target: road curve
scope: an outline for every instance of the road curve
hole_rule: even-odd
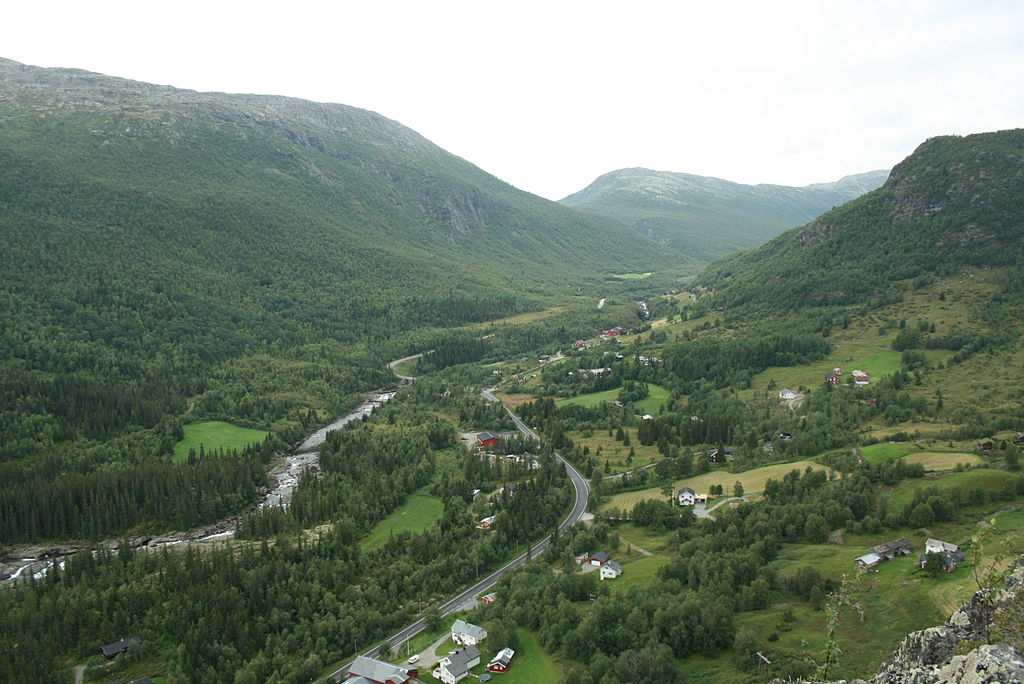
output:
[[[479,594],[496,585],[503,575],[510,570],[522,565],[530,558],[535,557],[544,551],[550,543],[550,534],[527,551],[441,605],[439,611],[442,617],[456,611],[462,605]],[[570,463],[556,453],[556,457],[564,466],[574,487],[575,497],[573,508],[557,528],[560,535],[572,525],[579,521],[585,511],[590,491],[588,482]],[[382,643],[392,648],[421,632],[425,628],[426,620],[421,618],[390,637]],[[506,406],[504,407],[519,431],[539,442],[540,437]],[[346,675],[351,662],[346,664],[329,675],[329,679],[339,680]],[[404,361],[419,357],[421,354],[390,362],[388,366],[394,373],[394,366]],[[491,393],[492,388],[480,392],[489,401],[500,401]],[[362,655],[373,657],[377,654],[379,647],[374,647]],[[398,377],[411,380],[405,376]]]

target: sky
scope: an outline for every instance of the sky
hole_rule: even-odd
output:
[[[1024,2],[1013,0],[856,0],[746,2],[518,0],[273,2],[221,0],[164,2],[42,1],[6,7],[0,34],[0,56],[33,65],[72,67],[187,89],[284,95],[366,108],[398,121],[516,187],[557,200],[617,168],[640,167],[718,177],[740,183],[802,185],[895,165],[928,137],[1024,127]]]

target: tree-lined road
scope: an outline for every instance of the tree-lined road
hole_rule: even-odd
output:
[[[537,556],[547,548],[551,539],[550,534],[527,551],[441,605],[438,611],[444,616],[456,611],[464,604],[497,584],[503,575],[510,570],[523,565],[529,559]],[[572,525],[579,521],[585,511],[590,491],[588,482],[570,463],[556,453],[555,457],[562,463],[574,487],[575,497],[573,508],[557,528],[560,535]],[[384,643],[390,648],[394,648],[425,629],[426,620],[421,618],[387,639]],[[506,406],[504,407],[519,431],[539,442],[539,436]],[[351,662],[346,664],[329,675],[330,679],[339,680],[346,675]],[[481,392],[482,396],[493,403],[499,401],[489,389]],[[395,366],[402,362],[416,358],[422,355],[415,355],[389,363],[388,367],[393,371]],[[369,657],[375,657],[378,651],[376,647],[363,654]],[[413,378],[405,376],[398,376],[411,381]]]

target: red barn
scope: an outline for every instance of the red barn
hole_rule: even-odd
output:
[[[490,446],[497,443],[500,439],[500,435],[493,432],[488,431],[477,434],[477,444],[479,448]]]

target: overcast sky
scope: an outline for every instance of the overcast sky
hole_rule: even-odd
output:
[[[441,0],[406,2],[383,0],[259,3],[216,0],[165,2],[39,2],[5,6],[0,34],[0,56],[33,65],[74,67],[182,88],[286,95],[367,108],[403,123],[445,148],[520,188],[555,200],[576,191],[611,169],[636,166],[713,176],[739,182],[802,185],[895,165],[927,137],[1024,127],[1024,3],[1016,0],[896,1],[657,2]]]

